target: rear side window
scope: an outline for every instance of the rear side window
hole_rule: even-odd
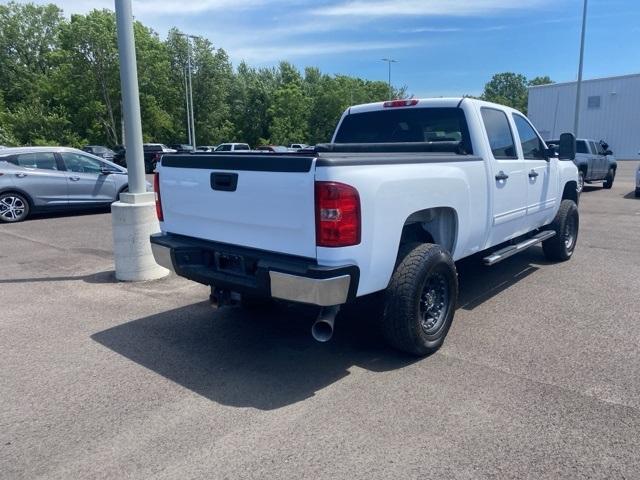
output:
[[[241,151],[250,150],[249,146],[245,144],[240,144],[235,146],[234,150],[239,151]]]
[[[582,140],[578,140],[576,143],[576,152],[582,154],[588,154],[589,152],[586,141]]]
[[[482,107],[481,112],[490,145],[494,158],[499,159],[517,159],[512,132],[506,115],[503,111],[491,108]]]
[[[335,138],[335,143],[390,143],[413,142],[454,142],[462,144],[466,152],[472,153],[467,124],[464,112],[458,108],[398,108],[351,114],[344,117]]]
[[[15,163],[23,167],[43,169],[48,170],[58,170],[54,153],[48,152],[37,152],[39,153],[17,154]]]
[[[534,130],[526,119],[519,115],[513,115],[515,125],[519,135],[524,159],[537,159],[544,160],[545,156],[544,145]]]

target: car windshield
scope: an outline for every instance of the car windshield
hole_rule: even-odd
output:
[[[410,108],[386,109],[347,115],[340,126],[335,139],[335,143],[388,143],[411,142],[462,142],[466,145],[470,145],[467,123],[463,111],[458,108]]]

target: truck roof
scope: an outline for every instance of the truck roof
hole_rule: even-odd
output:
[[[413,102],[405,106],[400,106],[400,108],[430,107],[435,108],[453,108],[457,107],[463,102],[468,102],[475,103],[480,105],[503,109],[509,111],[517,111],[510,107],[469,97],[442,97],[438,98],[405,99],[406,102]],[[348,114],[360,113],[384,109],[387,102],[377,102],[352,106],[347,111]],[[401,99],[393,101],[403,101]]]

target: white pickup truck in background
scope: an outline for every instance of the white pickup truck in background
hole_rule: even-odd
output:
[[[312,332],[317,340],[329,340],[339,305],[376,292],[385,297],[380,319],[382,332],[393,347],[422,356],[440,348],[451,324],[456,307],[458,284],[455,261],[482,251],[488,266],[540,242],[548,259],[563,261],[571,257],[578,235],[578,171],[571,160],[575,155],[575,137],[564,133],[557,152],[547,146],[523,114],[510,108],[473,99],[397,100],[351,107],[343,114],[331,143],[317,146],[315,152],[262,155],[223,153],[164,156],[157,170],[155,182],[161,233],[150,238],[156,261],[181,276],[212,287],[212,300],[222,303],[241,298],[243,304],[271,298],[322,306]]]

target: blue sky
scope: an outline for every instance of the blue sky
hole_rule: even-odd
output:
[[[484,84],[495,72],[514,71],[528,76],[547,75],[557,81],[570,81],[576,78],[582,0],[218,0],[133,0],[134,16],[163,35],[174,25],[186,32],[208,37],[216,47],[225,48],[235,66],[242,59],[255,66],[269,66],[286,59],[299,67],[318,66],[325,73],[346,74],[387,81],[387,66],[379,59],[389,56],[399,61],[393,65],[392,81],[395,86],[406,85],[409,92],[419,96],[443,96],[481,93]],[[585,71],[585,78],[640,72],[640,0],[589,0]],[[113,0],[60,0],[56,2],[67,14],[86,11],[91,8],[113,8]]]

